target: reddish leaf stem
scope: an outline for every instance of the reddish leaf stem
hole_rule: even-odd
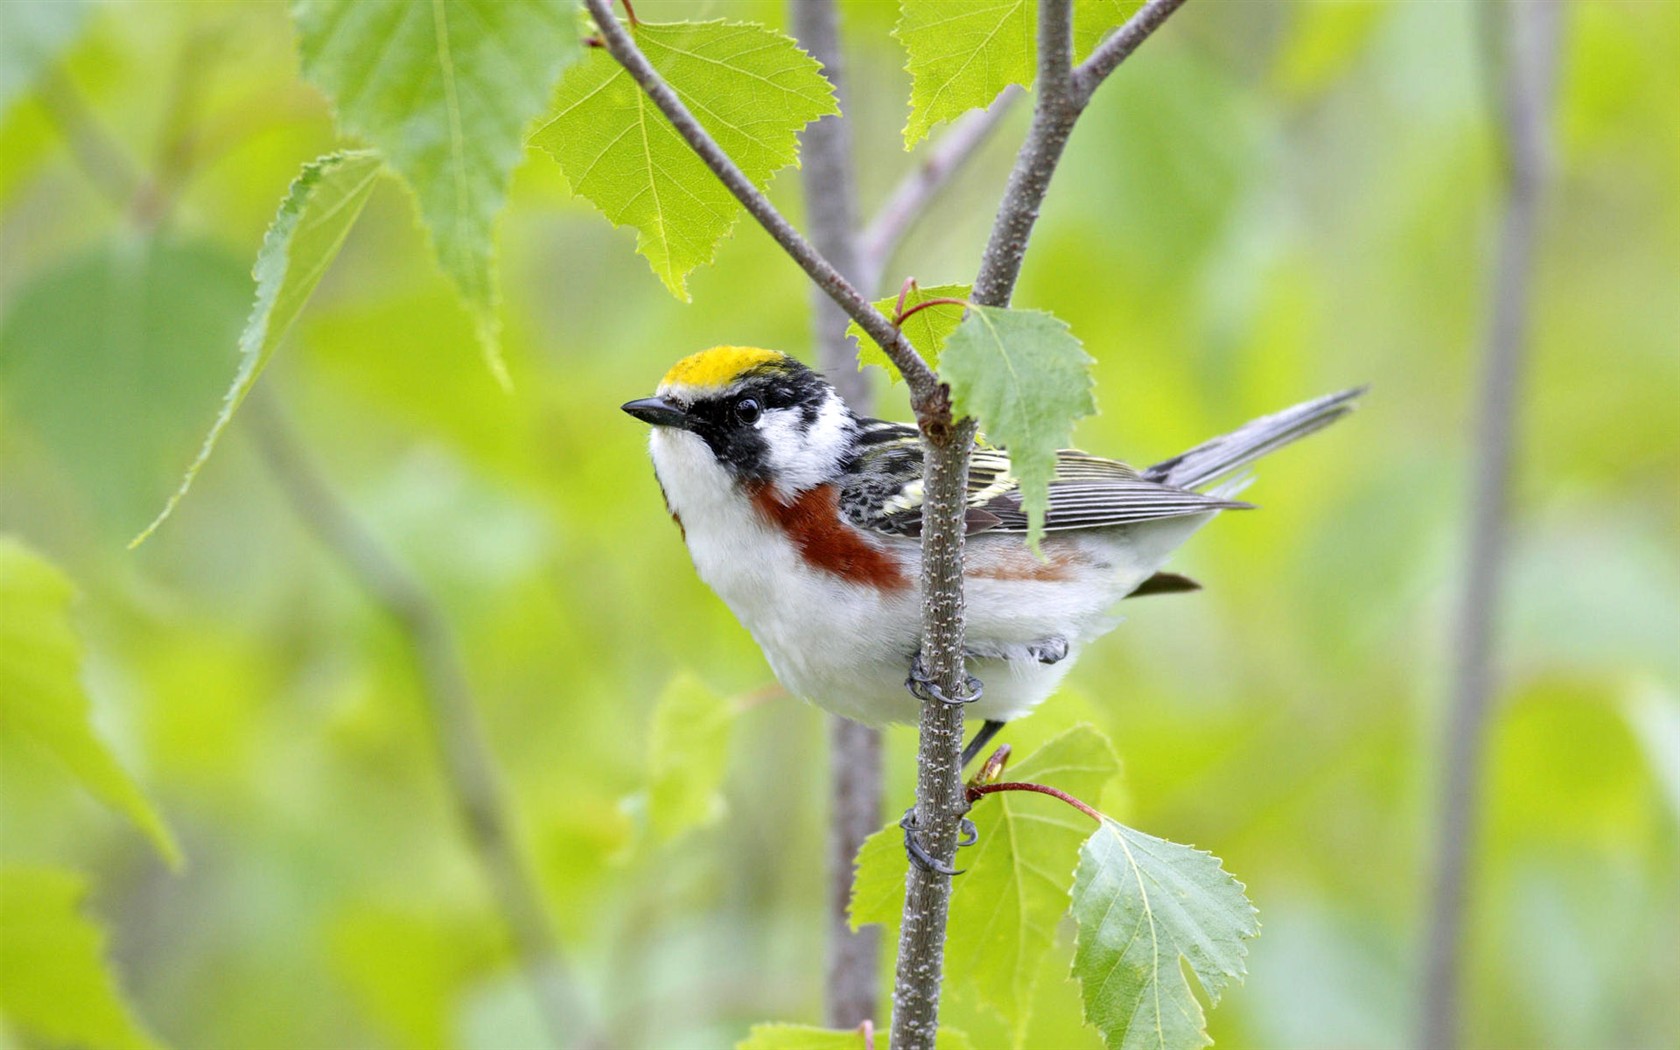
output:
[[[921,310],[938,305],[956,305],[966,307],[970,306],[969,302],[963,299],[947,297],[936,297],[919,302],[906,310],[900,307],[900,311],[895,319],[895,325],[901,325],[906,320]]]
[[[1079,810],[1099,823],[1104,817],[1099,811],[1072,795],[1047,785],[1027,782],[1001,782],[997,783],[970,786],[966,791],[970,803],[985,795],[1007,791],[1022,791],[1035,792],[1056,798]]]

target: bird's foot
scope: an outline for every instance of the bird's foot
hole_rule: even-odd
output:
[[[915,806],[906,810],[899,823],[904,832],[904,846],[910,861],[925,871],[950,876],[962,874],[964,869],[956,869],[943,863],[927,852],[916,836]],[[970,846],[978,841],[978,830],[969,818],[960,818],[958,848]]]
[[[933,700],[948,706],[962,706],[980,700],[984,693],[983,683],[972,674],[965,675],[965,684],[960,694],[954,697],[947,694],[935,679],[926,672],[920,650],[912,658],[905,684],[908,691],[920,701]]]

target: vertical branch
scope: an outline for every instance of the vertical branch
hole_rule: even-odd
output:
[[[247,401],[246,415],[262,458],[297,516],[370,598],[395,620],[415,661],[432,735],[442,767],[445,785],[495,902],[507,926],[537,1006],[554,1045],[607,1045],[591,1031],[586,1008],[555,941],[540,895],[524,859],[451,629],[429,595],[351,514],[318,471],[265,388],[258,387]]]
[[[922,671],[944,695],[959,699],[970,691],[964,665],[962,566],[968,459],[975,432],[973,420],[952,420],[949,392],[897,328],[757,190],[654,69],[629,32],[614,17],[608,0],[583,0],[599,30],[601,42],[708,167],[811,279],[886,352],[906,381],[922,433],[925,471],[922,546]],[[1078,69],[1071,69],[1071,0],[1045,0],[1040,5],[1040,99],[1026,145],[1019,154],[976,281],[974,301],[1001,306],[1009,301],[1038,211],[1071,128],[1095,89],[1184,0],[1150,0]],[[931,1050],[936,1036],[950,878],[913,866],[909,875],[895,989],[891,1044],[901,1050]],[[966,807],[960,783],[962,708],[932,700],[923,701],[918,762],[917,834],[925,851],[947,866],[954,857],[959,821]]]
[[[852,1028],[876,1018],[880,929],[872,925],[853,932],[848,919],[854,859],[865,838],[880,826],[882,803],[882,737],[880,731],[831,714],[828,723],[830,790],[828,933],[825,966],[826,1023],[833,1028]],[[825,116],[804,130],[801,172],[812,244],[846,279],[855,281],[859,273],[853,149],[846,107],[845,83],[835,0],[789,0],[789,13],[797,40],[822,65],[841,105],[842,115]],[[845,333],[847,314],[820,289],[812,287],[813,335],[819,366],[855,411],[868,414],[871,389]]]
[[[1458,1045],[1461,1029],[1459,994],[1462,979],[1468,885],[1491,700],[1496,687],[1491,658],[1504,576],[1503,564],[1520,382],[1526,345],[1540,203],[1549,167],[1546,128],[1559,41],[1561,5],[1552,0],[1519,0],[1481,8],[1479,13],[1497,20],[1503,68],[1499,121],[1503,159],[1502,216],[1489,310],[1475,439],[1475,464],[1464,587],[1460,600],[1452,704],[1441,751],[1442,784],[1420,1038],[1420,1045],[1445,1048]]]

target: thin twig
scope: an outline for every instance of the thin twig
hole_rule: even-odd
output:
[[[431,597],[354,516],[331,489],[265,387],[259,386],[248,399],[244,416],[268,469],[299,519],[359,585],[398,624],[415,662],[448,793],[514,942],[542,1018],[555,1045],[608,1045],[593,1033],[583,999],[562,956],[516,834],[451,629]]]
[[[1072,0],[1043,0],[1039,3],[1037,94],[1033,119],[1008,181],[970,297],[974,304],[1008,306],[1042,202],[1073,127],[1095,88],[1136,46],[1103,45],[1114,49],[1101,65],[1072,70]],[[963,526],[970,445],[975,431],[972,420],[959,421],[949,442],[924,441],[923,660],[927,671],[948,695],[959,695],[965,681],[962,579]],[[950,890],[949,876],[911,864],[901,925],[891,1045],[900,1050],[932,1050],[935,1042]],[[922,705],[915,829],[926,852],[949,869],[966,800],[960,780],[963,721],[961,708],[928,700]],[[1144,39],[1184,0],[1151,0],[1115,36]]]
[[[828,718],[830,793],[828,934],[825,965],[825,1023],[836,1029],[870,1025],[877,1012],[880,929],[872,925],[853,931],[848,918],[855,857],[864,840],[881,825],[883,785],[881,731],[831,714]],[[850,123],[842,115],[829,115],[809,126],[803,134],[801,174],[812,243],[844,277],[855,280],[860,271],[856,233],[855,181]],[[845,333],[847,314],[818,288],[811,288],[813,337],[820,367],[856,412],[869,414],[872,386],[857,366],[855,352]],[[821,64],[845,113],[846,89],[835,0],[789,0],[790,21],[800,45]]]
[[[1440,753],[1442,778],[1431,918],[1420,1024],[1420,1045],[1445,1049],[1459,1045],[1461,1030],[1460,1004],[1470,861],[1475,851],[1475,831],[1491,702],[1496,689],[1492,653],[1502,591],[1517,413],[1528,332],[1541,198],[1550,171],[1546,130],[1559,47],[1561,11],[1555,0],[1519,0],[1483,8],[1484,16],[1501,18],[1504,68],[1499,99],[1504,161],[1502,214],[1498,255],[1492,288],[1474,450],[1476,458],[1464,583],[1455,635],[1458,645],[1451,708]]]
[[[72,158],[91,184],[120,210],[127,211],[132,205],[144,180],[126,151],[101,124],[68,76],[56,67],[43,72],[37,93],[39,101],[63,136]]]
[[[612,16],[609,0],[585,0],[608,52],[617,60],[730,192],[826,294],[830,296],[885,351],[906,381],[918,419],[926,427],[949,427],[948,393],[905,336],[791,225],[729,157],[658,74],[636,44],[631,33]]]
[[[1081,108],[1088,103],[1098,86],[1147,39],[1186,0],[1150,0],[1118,30],[1101,43],[1092,54],[1073,73],[1073,87]]]
[[[1084,64],[1069,73],[1061,44],[1069,44],[1069,32],[1056,31],[1056,47],[1041,50],[1034,118],[1010,176],[974,286],[972,300],[984,306],[1008,306],[1034,225],[1071,130],[1098,86],[1182,4],[1185,0],[1151,0],[1098,48]],[[1040,25],[1044,26],[1044,7],[1040,9]]]
[[[978,152],[1026,93],[1017,85],[1009,85],[986,110],[973,111],[958,119],[928,150],[926,156],[900,180],[859,237],[859,288],[869,292],[880,288],[883,275],[904,238],[924,215],[933,201]]]

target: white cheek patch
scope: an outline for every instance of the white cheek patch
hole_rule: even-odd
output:
[[[833,478],[851,442],[851,433],[855,426],[842,400],[831,392],[808,429],[804,428],[800,409],[778,409],[765,413],[757,425],[766,445],[771,472],[780,490],[789,495],[803,491]]]

